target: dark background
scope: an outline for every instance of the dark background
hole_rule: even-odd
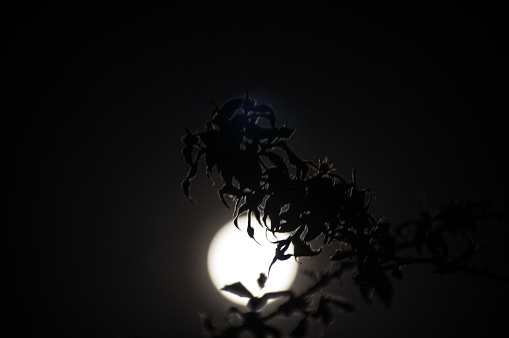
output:
[[[7,151],[6,193],[8,257],[8,321],[4,330],[13,332],[16,337],[50,336],[59,337],[195,337],[201,333],[198,312],[209,313],[219,322],[230,304],[214,290],[206,272],[206,251],[214,232],[232,216],[216,197],[215,187],[202,175],[194,181],[191,192],[198,204],[189,204],[179,187],[188,170],[180,152],[183,128],[200,129],[211,116],[210,98],[220,103],[231,97],[243,95],[247,86],[252,96],[275,107],[279,122],[298,128],[290,144],[304,158],[315,160],[328,156],[344,177],[355,167],[361,187],[372,187],[377,197],[372,209],[377,216],[386,215],[396,223],[417,216],[421,198],[426,195],[430,206],[438,207],[453,199],[488,199],[507,209],[507,188],[506,55],[502,53],[504,25],[501,8],[461,4],[422,8],[380,4],[358,10],[337,7],[296,5],[264,7],[203,5],[109,5],[98,8],[85,4],[29,6],[7,10],[5,79],[8,104],[4,113],[4,147]],[[370,308],[347,286],[344,295],[359,305],[356,315],[338,315],[326,336],[369,337],[376,335],[402,337],[489,336],[506,329],[507,284],[472,276],[434,277],[428,267],[410,267],[403,282],[397,282],[393,308],[387,311],[377,299]],[[474,262],[508,273],[507,227],[489,223],[478,232],[482,248]]]

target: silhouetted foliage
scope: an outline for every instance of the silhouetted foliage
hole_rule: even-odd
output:
[[[508,281],[506,277],[484,270],[478,270],[466,264],[478,247],[473,237],[478,223],[490,218],[502,219],[502,214],[495,212],[489,203],[453,203],[435,214],[424,205],[419,219],[393,227],[390,219],[375,217],[369,210],[375,194],[369,189],[359,188],[355,170],[347,180],[336,172],[333,164],[326,158],[317,162],[301,159],[287,144],[294,131],[286,125],[277,126],[275,111],[268,105],[258,103],[246,93],[245,97],[229,100],[220,107],[213,103],[212,116],[204,131],[194,132],[187,130],[183,138],[183,155],[190,168],[181,186],[185,194],[192,202],[190,195],[191,180],[197,175],[199,162],[204,162],[207,177],[217,171],[224,184],[218,191],[219,197],[228,209],[233,204],[235,226],[240,214],[248,214],[247,234],[254,239],[254,222],[282,239],[275,242],[274,258],[268,269],[268,278],[277,261],[321,255],[324,246],[332,246],[337,249],[330,259],[333,269],[314,275],[314,284],[301,294],[285,291],[267,294],[259,298],[255,297],[240,283],[225,286],[222,290],[250,299],[248,309],[243,311],[232,307],[227,317],[238,316],[238,323],[222,330],[209,324],[203,325],[208,335],[215,337],[236,337],[244,330],[250,331],[258,337],[280,337],[282,332],[266,323],[274,317],[299,315],[301,319],[291,333],[295,338],[308,336],[309,321],[317,321],[329,326],[333,319],[333,311],[354,312],[353,305],[337,296],[324,293],[323,288],[334,279],[340,279],[346,271],[353,272],[354,281],[361,296],[369,304],[375,294],[387,307],[391,306],[394,294],[393,278],[403,279],[406,266],[415,263],[432,264],[437,275],[464,272]],[[273,313],[261,316],[260,311],[270,298],[288,297]],[[458,255],[452,256],[449,247],[450,236],[465,238],[467,243]],[[267,276],[261,275],[258,281],[261,288]],[[319,240],[321,244],[317,250],[310,246]]]

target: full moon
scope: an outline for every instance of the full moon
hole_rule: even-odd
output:
[[[268,240],[264,231],[253,217],[250,224],[255,228],[254,236],[258,244],[246,233],[247,224],[247,216],[239,216],[238,223],[240,230],[235,227],[233,221],[227,223],[216,233],[210,245],[208,253],[208,269],[211,280],[218,291],[225,286],[239,281],[250,291],[252,295],[258,297],[268,292],[288,290],[293,283],[298,269],[298,264],[293,258],[283,261],[277,261],[272,267],[268,276],[268,270],[274,256],[276,245],[270,242],[279,240],[269,232],[270,236]],[[221,294],[232,302],[242,305],[247,305],[248,299],[239,297],[229,292],[222,291]],[[268,278],[263,289],[259,287],[257,280],[260,276],[263,272]],[[293,252],[293,248],[289,247],[288,252]]]

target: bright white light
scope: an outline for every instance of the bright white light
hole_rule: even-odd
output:
[[[298,263],[292,258],[285,261],[278,261],[272,266],[269,277],[263,289],[258,286],[257,280],[261,273],[268,274],[268,269],[274,256],[276,245],[269,242],[266,238],[264,230],[252,216],[251,224],[255,230],[254,237],[260,244],[251,239],[246,232],[247,224],[247,216],[242,216],[237,220],[240,230],[235,227],[232,221],[226,224],[217,232],[210,245],[208,253],[208,268],[210,277],[213,283],[218,290],[225,286],[239,281],[255,296],[261,296],[268,292],[288,290],[291,286],[297,273]],[[229,292],[220,291],[222,295],[233,302],[246,306],[248,299],[239,297]],[[270,235],[269,239],[273,242],[278,239]],[[287,253],[293,252],[293,247],[289,247]]]

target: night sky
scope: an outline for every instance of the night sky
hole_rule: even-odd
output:
[[[206,271],[206,253],[213,234],[231,218],[231,212],[222,205],[211,182],[204,177],[203,166],[190,191],[198,204],[189,203],[179,187],[188,169],[180,153],[183,129],[199,130],[211,116],[210,98],[219,103],[244,94],[246,87],[256,100],[273,105],[279,122],[298,129],[289,143],[301,157],[316,161],[327,156],[344,177],[355,167],[360,187],[372,187],[377,197],[372,209],[376,216],[386,216],[396,223],[418,216],[420,199],[425,195],[433,208],[452,200],[489,199],[504,209],[508,206],[507,121],[507,56],[501,52],[506,39],[501,9],[466,5],[419,8],[379,5],[356,11],[339,7],[296,5],[264,8],[243,6],[109,5],[97,9],[84,3],[70,6],[44,5],[17,8],[3,13],[13,19],[4,32],[7,37],[7,99],[10,103],[4,112],[4,147],[7,151],[7,210],[11,220],[4,224],[8,236],[9,288],[4,291],[12,303],[4,330],[14,332],[14,337],[196,337],[201,331],[198,313],[210,313],[219,322],[230,305],[213,287]],[[355,315],[337,315],[326,337],[407,337],[488,336],[506,328],[509,287],[502,282],[471,276],[434,277],[429,267],[408,267],[404,280],[397,282],[393,307],[388,311],[376,298],[372,306],[366,306],[346,281],[344,295],[358,305]],[[474,262],[507,273],[509,228],[489,223],[477,233],[482,248]]]

